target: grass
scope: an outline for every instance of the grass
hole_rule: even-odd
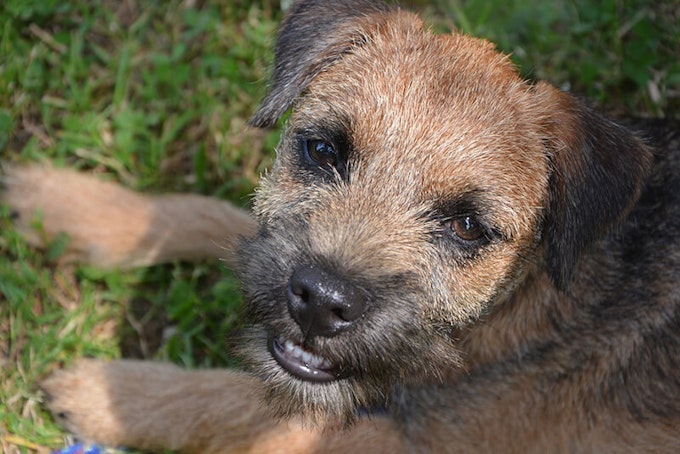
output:
[[[17,163],[41,161],[81,169],[147,192],[180,191],[210,194],[245,206],[261,171],[270,165],[278,134],[249,130],[243,126],[263,93],[274,32],[282,12],[275,1],[216,0],[112,1],[5,0],[0,7],[0,156],[4,162]],[[59,242],[43,254],[33,250],[13,231],[6,209],[0,213],[0,441],[4,453],[47,452],[69,441],[43,408],[37,384],[48,373],[80,356],[158,358],[195,368],[230,365],[224,341],[233,327],[240,298],[237,280],[218,263],[174,264],[124,272],[100,270],[85,266],[54,267]],[[423,9],[436,28],[461,27],[464,31],[494,40],[515,59],[528,77],[542,78],[585,95],[616,113],[678,117],[680,110],[679,8],[673,2],[590,0],[557,3],[511,0],[410,2]]]
[[[281,12],[271,2],[203,2],[194,8],[179,0],[162,2],[110,1],[97,2],[79,1],[70,2],[9,0],[0,7],[0,149],[4,163],[47,161],[96,173],[140,190],[197,192],[226,198],[244,206],[258,176],[270,162],[277,135],[243,128],[264,88],[272,38]],[[43,254],[30,249],[12,229],[6,212],[0,219],[0,431],[3,452],[42,452],[64,445],[64,435],[42,408],[37,383],[49,372],[80,356],[115,357],[151,357],[173,361],[192,368],[230,364],[225,345],[228,331],[233,327],[240,298],[236,279],[218,263],[191,265],[180,263],[126,272],[108,272],[86,267],[55,267],[49,257],[58,255],[59,243]]]
[[[583,0],[543,2],[535,0],[480,1],[437,0],[438,4],[456,19],[457,25],[472,35],[490,37],[504,52],[511,53],[526,77],[551,81],[562,88],[578,93],[616,113],[662,116],[677,114],[680,106],[680,26],[680,6],[671,0],[656,2],[645,0],[609,0],[597,1]]]

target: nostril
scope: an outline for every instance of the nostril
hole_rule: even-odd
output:
[[[344,322],[351,322],[355,321],[358,317],[353,317],[351,313],[344,308],[332,308],[330,312],[331,312],[332,316],[336,317],[339,321]]]
[[[291,278],[288,283],[286,291],[289,311],[299,323],[298,317],[305,312],[309,301],[309,292],[297,284],[295,284],[293,279]]]
[[[304,301],[309,301],[310,295],[309,296],[309,291],[305,288],[299,285],[294,285],[290,284],[290,290],[292,294],[298,297]]]
[[[347,322],[351,323],[356,321],[364,314],[366,307],[365,298],[359,291],[352,287],[348,288],[345,288],[342,297],[329,298],[328,305],[329,316],[334,317],[343,322]]]
[[[331,311],[335,316],[341,319],[346,320],[347,320],[345,313],[345,311],[341,308],[332,308]]]

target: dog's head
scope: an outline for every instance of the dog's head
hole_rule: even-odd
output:
[[[330,1],[309,0],[294,4],[280,28],[272,88],[251,123],[269,128],[292,106],[292,112],[278,150],[278,160],[256,196],[255,211],[261,225],[259,234],[243,243],[241,273],[252,327],[242,349],[253,370],[267,381],[275,411],[284,415],[304,412],[350,420],[359,408],[385,404],[399,385],[437,381],[462,362],[456,348],[456,331],[479,322],[480,316],[507,300],[522,281],[547,272],[557,288],[565,288],[583,250],[614,226],[637,199],[650,156],[635,137],[587,109],[577,100],[544,83],[531,84],[521,79],[507,57],[496,52],[491,43],[459,34],[435,35],[426,30],[418,16],[368,0]]]

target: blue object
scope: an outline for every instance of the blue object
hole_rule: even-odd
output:
[[[126,452],[120,449],[116,449],[103,447],[98,445],[87,445],[79,443],[74,445],[66,447],[54,452],[53,454],[118,454]]]

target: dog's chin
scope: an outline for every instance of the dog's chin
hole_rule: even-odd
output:
[[[296,342],[279,335],[268,334],[264,329],[252,329],[241,333],[244,337],[239,343],[238,354],[243,358],[248,369],[263,380],[266,386],[266,404],[275,416],[283,418],[296,418],[313,425],[334,426],[349,424],[361,414],[364,409],[382,408],[385,404],[386,390],[378,388],[377,384],[363,379],[351,368],[312,352]]]
[[[287,331],[285,325],[279,330],[256,324],[242,331],[238,351],[248,369],[265,382],[267,407],[277,416],[287,418],[293,417],[325,426],[350,423],[364,412],[383,411],[398,388],[425,382],[439,383],[442,379],[442,371],[458,364],[461,359],[448,339],[428,335],[427,348],[416,352],[412,349],[413,337],[391,336],[387,333],[379,342],[375,339],[365,345],[324,342],[316,342],[308,346],[294,340],[294,333],[289,337],[281,333]],[[372,345],[383,346],[382,350],[371,352],[366,350]],[[386,351],[387,345],[396,352]]]

